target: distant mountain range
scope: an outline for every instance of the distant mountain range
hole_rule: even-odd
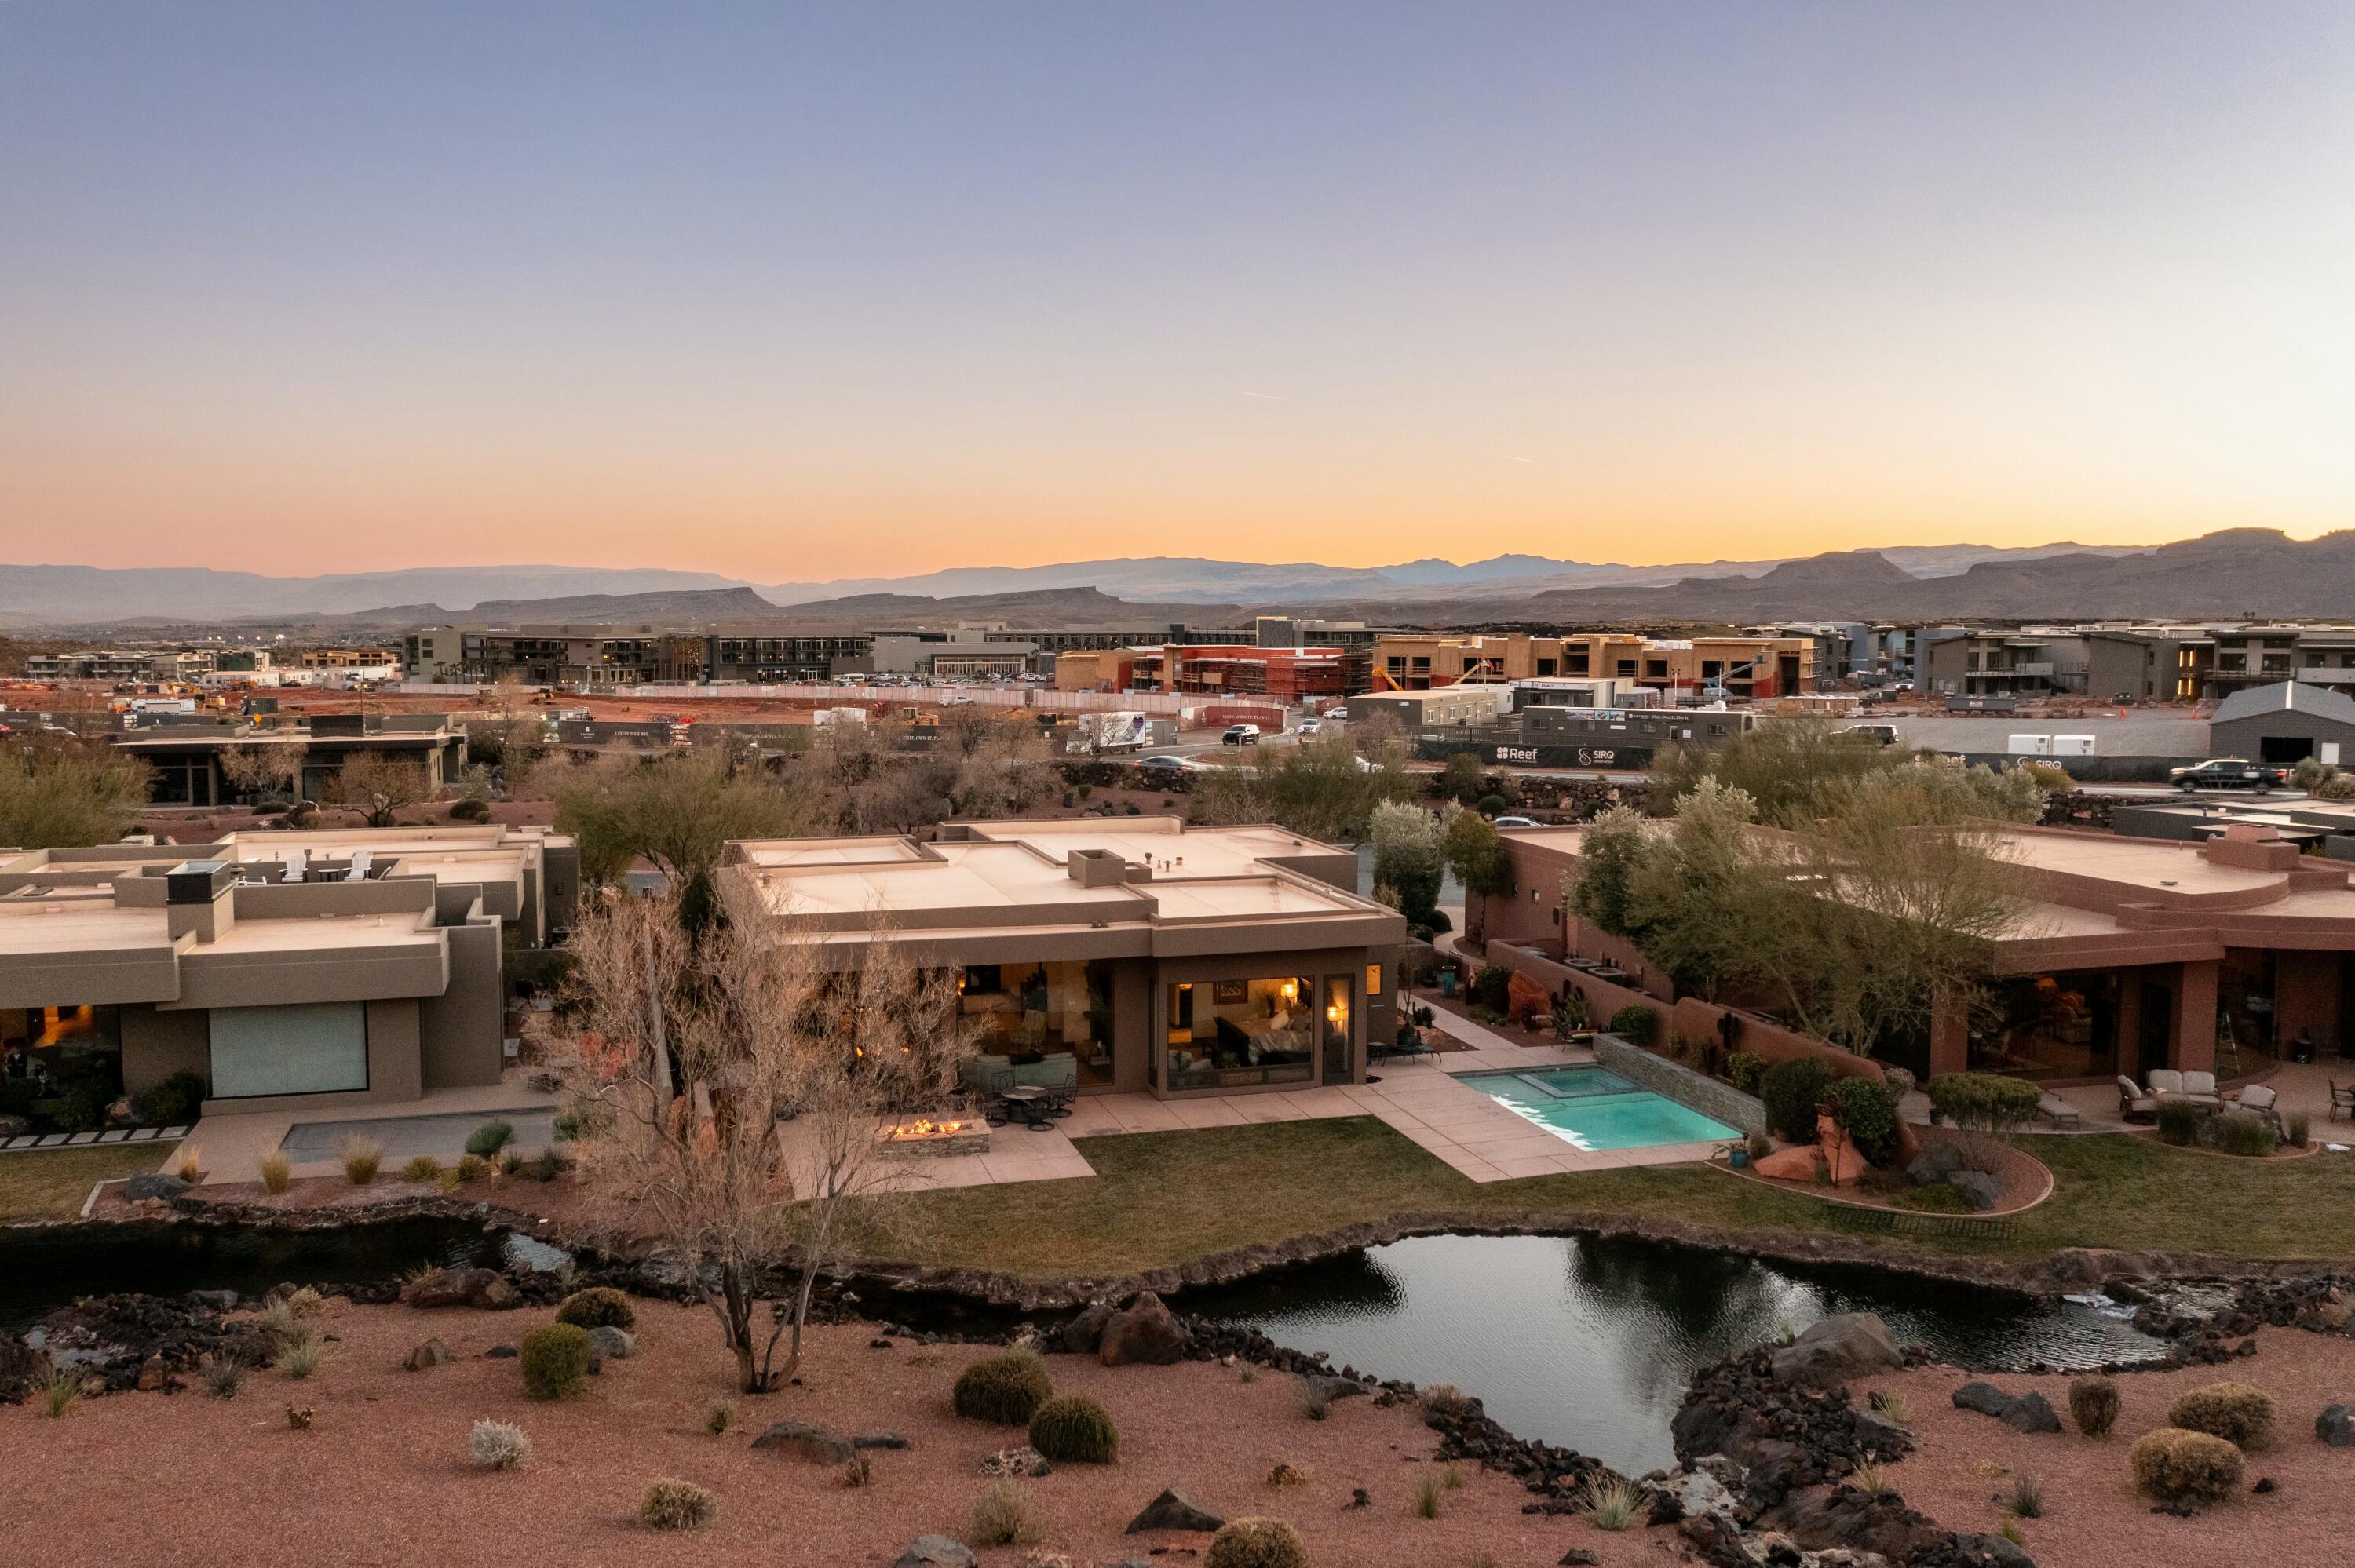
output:
[[[0,629],[101,630],[245,623],[329,627],[378,634],[435,620],[505,622],[663,621],[852,630],[881,624],[994,619],[1075,627],[1146,627],[1173,620],[1242,623],[1252,612],[1278,610],[1404,623],[1473,624],[1526,620],[1752,621],[1783,619],[1944,619],[2317,617],[2355,614],[2355,531],[2298,543],[2274,530],[2234,529],[2158,547],[1911,546],[1785,559],[1640,568],[1514,554],[1461,566],[1433,558],[1371,569],[1167,557],[1115,559],[1031,567],[957,568],[900,578],[762,587],[709,573],[542,567],[416,569],[298,578],[190,568],[0,567]]]

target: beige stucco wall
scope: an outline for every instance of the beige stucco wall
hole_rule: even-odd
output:
[[[504,1013],[501,927],[495,921],[449,929],[449,984],[441,995],[422,998],[419,1004],[421,1084],[425,1089],[498,1084],[501,1078]]]
[[[187,1070],[209,1079],[209,1035],[205,1012],[159,1011],[151,1005],[124,1005],[119,1012],[123,1090],[135,1096],[178,1071]]]

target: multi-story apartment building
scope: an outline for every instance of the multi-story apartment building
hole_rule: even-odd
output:
[[[27,662],[27,678],[36,681],[103,681],[120,683],[193,683],[214,669],[217,655],[214,650],[104,650],[33,655]]]
[[[2206,695],[2220,698],[2246,688],[2287,680],[2309,681],[2336,685],[2355,683],[2355,627],[2264,624],[2213,628],[2214,662],[2208,675]]]
[[[2008,630],[1965,628],[1924,629],[1922,661],[1925,691],[1953,695],[2047,695],[2086,692],[2088,650],[2084,635],[2073,630],[2029,629]]]
[[[1816,643],[1812,637],[1737,634],[1657,638],[1623,632],[1593,631],[1546,636],[1525,634],[1382,634],[1373,647],[1372,690],[1423,690],[1457,683],[1502,683],[1523,679],[1608,679],[1671,695],[1759,698],[1796,694],[1814,688]]]
[[[1136,651],[1128,688],[1139,691],[1216,694],[1263,695],[1286,703],[1312,697],[1348,695],[1346,652],[1338,647],[1265,648],[1252,644],[1171,645],[1159,649]]]

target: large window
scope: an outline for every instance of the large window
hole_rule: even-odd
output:
[[[2118,987],[2114,974],[2095,971],[2010,980],[1998,985],[1991,1022],[1972,1034],[1969,1064],[1974,1070],[1997,1072],[2039,1079],[2099,1077],[2116,1073]]]
[[[968,966],[960,976],[960,1013],[979,1054],[1009,1057],[1016,1067],[1041,1065],[1052,1056],[1071,1055],[1078,1083],[1108,1086],[1114,1079],[1111,965],[1098,960]]]
[[[1167,1088],[1183,1089],[1311,1080],[1319,1023],[1316,981],[1309,976],[1183,982],[1167,988]]]
[[[210,1010],[211,1098],[220,1099],[363,1090],[368,1087],[365,1003],[350,1001]]]

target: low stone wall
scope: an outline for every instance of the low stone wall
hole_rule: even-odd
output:
[[[1603,1033],[1596,1035],[1594,1048],[1596,1064],[1626,1079],[1745,1134],[1768,1130],[1762,1101],[1722,1082],[1707,1076],[1634,1045],[1617,1035]]]

